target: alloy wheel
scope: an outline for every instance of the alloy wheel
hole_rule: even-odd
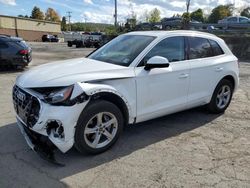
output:
[[[94,148],[102,148],[108,145],[114,138],[117,132],[118,121],[117,120],[114,114],[113,114],[109,112],[100,112],[92,117],[88,122],[85,128],[84,133],[84,137],[85,141],[89,147]]]
[[[221,109],[225,108],[228,103],[229,103],[231,95],[231,90],[229,86],[227,85],[223,85],[219,91],[216,98],[216,104],[219,109]]]

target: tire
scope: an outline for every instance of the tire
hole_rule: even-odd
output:
[[[80,116],[77,123],[75,134],[75,148],[81,153],[85,153],[96,154],[101,153],[109,149],[117,140],[121,134],[123,129],[124,119],[122,113],[118,107],[112,103],[107,101],[101,100],[97,100],[89,103],[87,107],[83,111]],[[101,117],[101,122],[100,120],[98,124],[98,117]],[[106,124],[107,128],[103,128]],[[102,126],[100,126],[100,121],[101,123]],[[108,135],[109,137],[111,139],[108,139]],[[99,139],[99,141],[95,141]],[[107,123],[112,122],[114,123]]]
[[[229,105],[230,104],[233,92],[233,85],[231,81],[224,79],[218,83],[218,84],[215,89],[211,100],[207,107],[208,107],[209,112],[217,114],[222,113],[226,110]],[[225,95],[228,90],[229,92],[229,94],[227,95]],[[223,93],[223,89],[224,87],[224,91]]]
[[[76,46],[76,48],[80,48],[83,47],[83,42],[81,41],[77,41]]]
[[[167,30],[171,30],[171,26],[168,26],[168,25],[164,28]]]
[[[68,47],[72,47],[72,42],[69,42],[68,40],[68,45],[67,43]]]

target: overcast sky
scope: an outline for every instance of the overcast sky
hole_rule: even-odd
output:
[[[0,14],[14,16],[21,14],[30,16],[31,11],[34,6],[40,7],[44,12],[49,7],[54,8],[61,16],[65,16],[67,11],[72,11],[72,21],[76,22],[77,21],[98,22],[101,23],[113,23],[114,21],[113,14],[114,16],[114,0],[0,0]],[[138,19],[142,19],[144,11],[148,11],[148,12],[154,8],[158,8],[161,12],[161,17],[169,17],[173,15],[173,14],[182,13],[185,11],[186,1],[184,0],[122,0],[118,0],[118,21],[122,22],[131,15],[131,12],[134,11],[137,15]],[[211,11],[214,7],[220,4],[235,3],[236,7],[250,6],[250,0],[191,0],[190,10],[192,11],[201,8],[207,11]]]

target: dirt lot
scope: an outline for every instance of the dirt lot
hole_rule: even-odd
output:
[[[96,156],[81,155],[73,149],[65,154],[57,153],[58,160],[67,165],[63,167],[58,167],[44,161],[28,148],[16,124],[11,99],[11,90],[16,77],[22,72],[0,72],[0,187],[116,187],[231,187],[250,187],[250,63],[241,63],[241,86],[235,94],[232,102],[225,114],[219,115],[207,114],[205,110],[200,108],[179,113],[126,128],[123,135],[115,146],[107,152]],[[68,48],[63,44],[52,44],[32,43],[34,53],[31,67],[54,60],[84,56],[91,50],[83,49]]]

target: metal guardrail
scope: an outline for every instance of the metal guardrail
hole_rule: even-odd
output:
[[[190,22],[188,26],[189,28],[194,30],[205,31],[223,33],[240,33],[249,34],[250,32],[250,23],[194,23]],[[162,22],[162,27],[164,30],[178,28],[182,28],[182,26],[183,26],[181,22]]]
[[[190,23],[190,26],[197,27],[203,27],[201,28],[212,26],[216,28],[235,28],[239,29],[241,28],[246,29],[250,29],[250,23],[248,24],[249,23],[244,24],[246,23],[223,23],[217,24],[219,23],[215,24],[217,23]]]

